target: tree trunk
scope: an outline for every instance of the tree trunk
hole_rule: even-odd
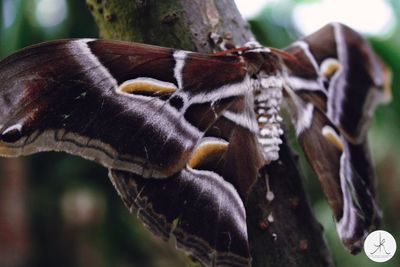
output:
[[[301,176],[297,167],[297,163],[291,149],[285,140],[281,147],[280,160],[265,167],[261,172],[262,176],[256,183],[245,205],[246,209],[249,240],[251,253],[253,260],[252,265],[257,267],[270,266],[333,266],[331,256],[322,236],[322,228],[314,217],[303,188]],[[194,51],[211,53],[211,48],[208,38],[210,32],[230,35],[235,44],[243,44],[253,38],[248,26],[241,16],[232,0],[165,0],[161,1],[149,0],[86,0],[99,28],[101,38],[132,41]],[[274,199],[269,202],[266,198],[267,187],[274,193]]]

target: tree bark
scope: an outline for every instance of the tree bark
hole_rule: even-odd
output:
[[[302,180],[293,153],[286,141],[281,146],[280,160],[267,166],[260,172],[261,176],[254,186],[245,205],[246,209],[249,240],[251,253],[253,259],[252,265],[257,267],[270,266],[333,266],[331,256],[322,236],[322,228],[313,215],[303,187]],[[151,0],[86,0],[98,26],[102,38],[139,42],[194,51],[211,53],[212,49],[208,40],[209,33],[229,34],[235,44],[242,44],[254,38],[247,23],[243,20],[232,0],[165,0],[161,1]],[[268,180],[268,186],[274,195],[274,199],[270,202],[266,200],[267,184]]]

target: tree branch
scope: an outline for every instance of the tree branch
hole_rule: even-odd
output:
[[[302,179],[292,152],[285,141],[281,146],[280,160],[269,165],[260,172],[262,177],[256,182],[245,206],[246,207],[248,230],[251,253],[253,260],[253,266],[333,266],[330,254],[322,237],[322,231],[321,227],[314,217],[303,188]],[[150,0],[117,0],[113,1],[87,0],[88,7],[92,12],[100,31],[100,36],[104,38],[140,42],[200,52],[212,52],[208,40],[209,32],[224,33],[229,33],[236,44],[242,44],[250,40],[253,36],[247,24],[243,19],[231,0],[166,0],[162,1]],[[268,177],[269,185],[275,196],[271,203],[266,200],[267,185],[265,177]]]

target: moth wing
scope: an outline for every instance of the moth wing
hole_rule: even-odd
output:
[[[238,57],[219,57],[136,44],[97,40],[66,40],[48,43],[26,49],[0,62],[0,78],[6,82],[0,92],[1,154],[11,156],[25,155],[45,150],[60,150],[96,160],[110,169],[110,178],[127,206],[136,211],[140,219],[156,234],[165,238],[175,236],[178,245],[199,261],[209,266],[250,266],[250,261],[245,214],[243,202],[263,163],[254,133],[256,126],[254,111],[247,104],[252,96],[247,83],[248,75]]]
[[[0,90],[0,154],[4,156],[16,156],[51,150],[68,152],[96,161],[109,168],[125,170],[147,177],[167,177],[183,168],[204,133],[229,105],[232,100],[247,90],[246,73],[237,57],[217,57],[140,44],[100,40],[79,39],[54,41],[33,46],[22,50],[1,61],[0,66],[0,79],[2,83]],[[192,121],[186,118],[191,110],[197,110],[197,117]],[[236,89],[232,94],[229,86]]]
[[[291,111],[299,141],[311,165],[321,182],[328,200],[333,210],[338,232],[344,244],[350,251],[355,252],[360,250],[364,236],[379,224],[381,214],[375,199],[375,179],[366,139],[366,132],[375,107],[379,103],[387,101],[390,97],[387,70],[362,37],[344,25],[338,24],[330,24],[313,34],[285,49],[293,58],[284,59],[284,64],[287,68],[288,99],[288,106]]]
[[[329,118],[341,131],[351,143],[360,143],[365,140],[368,127],[371,121],[375,109],[378,104],[390,101],[391,97],[390,85],[391,81],[391,73],[378,56],[374,52],[366,40],[359,34],[350,28],[342,24],[334,23],[326,26],[314,33],[304,38],[304,42],[307,43],[309,50],[313,56],[315,64],[326,87],[328,97],[327,101],[326,112]],[[321,45],[322,42],[327,45]]]
[[[208,171],[186,168],[177,174],[167,179],[144,179],[132,173],[110,170],[110,177],[124,202],[152,232],[166,240],[172,238],[176,240],[176,245],[205,266],[250,266],[245,210],[236,190],[218,174]]]

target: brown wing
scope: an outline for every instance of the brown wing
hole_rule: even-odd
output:
[[[284,63],[287,68],[287,94],[289,105],[297,132],[299,141],[312,167],[320,180],[329,203],[332,207],[339,235],[346,247],[353,252],[358,252],[361,248],[363,239],[368,232],[377,227],[381,214],[375,199],[375,179],[366,139],[367,129],[376,105],[390,99],[389,83],[387,70],[363,38],[351,29],[341,24],[329,24],[320,30],[287,48],[286,52],[292,55],[293,59],[286,58]]]

